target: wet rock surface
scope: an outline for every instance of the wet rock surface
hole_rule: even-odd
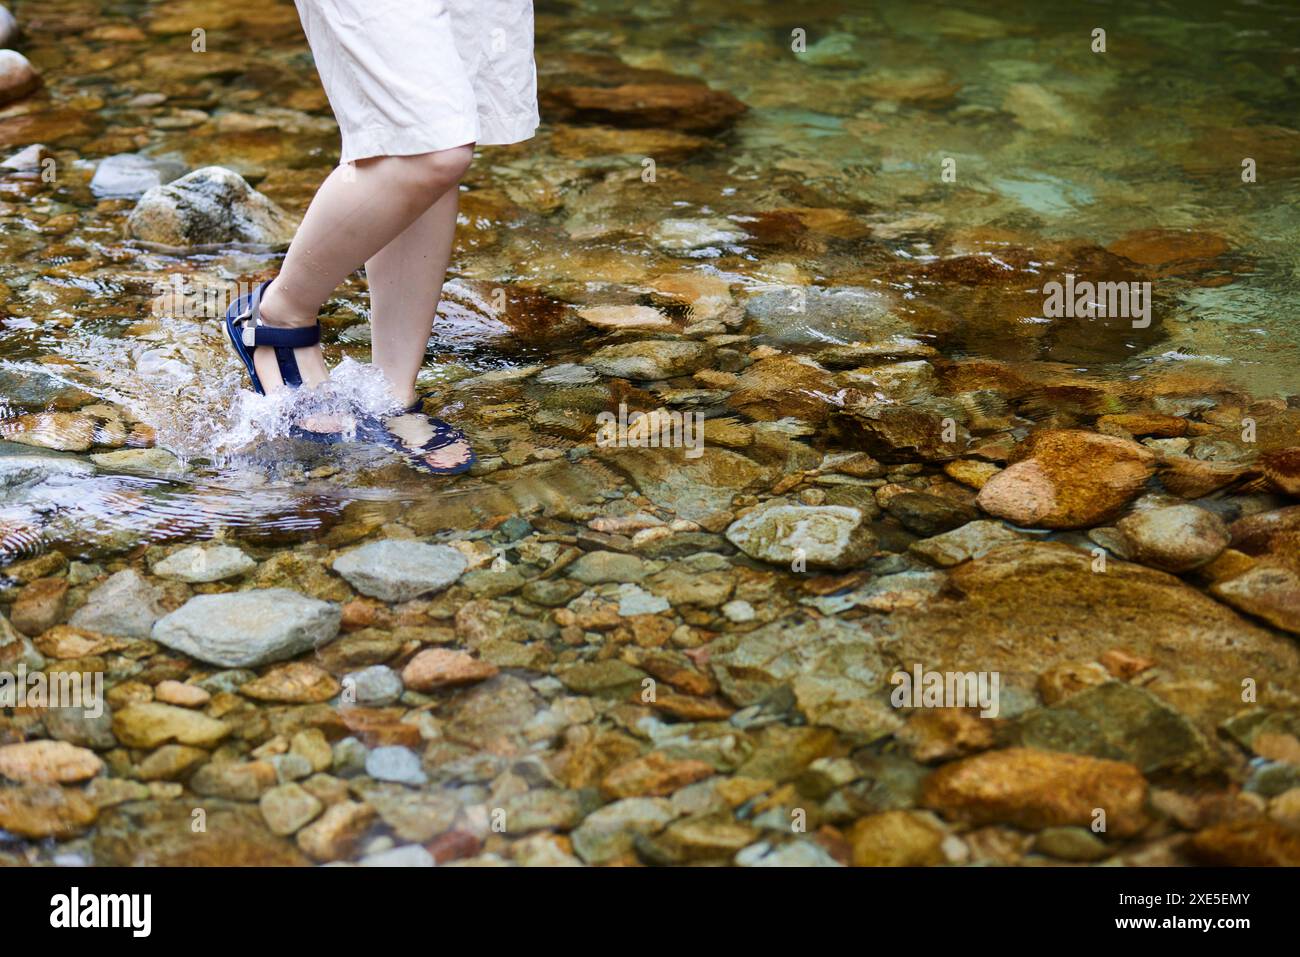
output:
[[[468,565],[461,553],[447,546],[430,545],[418,542],[386,540],[369,544],[343,555],[333,563],[333,568],[358,590],[367,595],[391,602],[411,600],[425,594],[443,589],[455,581]]]
[[[237,242],[272,246],[286,244],[292,239],[296,224],[291,216],[262,194],[253,189],[239,174],[221,167],[204,167],[179,178],[168,184],[152,187],[141,196],[127,223],[132,236],[141,241],[176,247],[207,245]]]
[[[206,662],[227,667],[244,667],[282,660],[332,640],[338,632],[341,613],[336,605],[307,597],[287,589],[271,588],[217,595],[200,595],[189,600],[185,605],[157,621],[151,632],[152,638],[161,644]]]

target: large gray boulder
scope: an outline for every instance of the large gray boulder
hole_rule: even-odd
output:
[[[145,242],[174,247],[236,243],[278,246],[291,242],[297,226],[297,220],[247,183],[239,174],[222,167],[211,166],[196,170],[170,183],[149,189],[141,198],[128,218],[127,227],[131,236]]]

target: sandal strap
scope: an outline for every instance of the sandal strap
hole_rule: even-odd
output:
[[[263,324],[255,325],[249,323],[245,324],[241,332],[241,340],[246,347],[267,346],[285,348],[301,348],[319,344],[321,337],[321,328],[318,322],[311,326],[301,327],[274,327]]]
[[[304,327],[274,327],[266,325],[262,319],[260,311],[261,298],[272,281],[268,280],[260,284],[249,297],[247,307],[235,319],[241,326],[241,342],[247,349],[262,346],[277,348],[302,348],[320,343],[321,329],[318,319],[313,325]]]

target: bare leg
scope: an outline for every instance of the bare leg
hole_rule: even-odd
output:
[[[370,158],[333,170],[315,195],[291,245],[282,268],[262,299],[261,314],[267,325],[289,327],[313,324],[321,305],[346,277],[411,225],[457,183],[472,159],[472,147],[468,145],[447,150],[411,156]],[[328,375],[319,345],[294,350],[305,386],[324,382]],[[268,393],[283,386],[272,348],[260,347],[253,353],[256,371]]]
[[[414,383],[423,361],[450,256],[456,223],[458,197],[456,189],[450,189],[400,234],[366,262],[366,273],[369,283],[372,320],[372,361],[383,372],[395,391],[395,396],[404,407],[415,400]]]
[[[367,261],[366,269],[370,290],[372,322],[372,362],[384,373],[402,407],[410,406],[416,398],[415,382],[424,357],[450,256],[456,223],[458,194],[453,187],[392,241]],[[385,425],[412,447],[420,447],[431,435],[428,423],[422,414],[391,417]],[[469,445],[462,441],[424,455],[425,460],[434,467],[448,468],[468,459]]]

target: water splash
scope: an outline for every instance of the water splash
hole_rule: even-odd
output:
[[[191,453],[223,464],[260,442],[293,436],[295,427],[324,431],[339,431],[347,440],[354,437],[358,419],[365,416],[376,417],[398,411],[400,406],[387,379],[377,367],[345,357],[332,369],[328,380],[315,387],[279,391],[265,396],[245,389],[237,391],[224,425],[213,433],[197,435],[190,429],[178,439],[191,447]]]

